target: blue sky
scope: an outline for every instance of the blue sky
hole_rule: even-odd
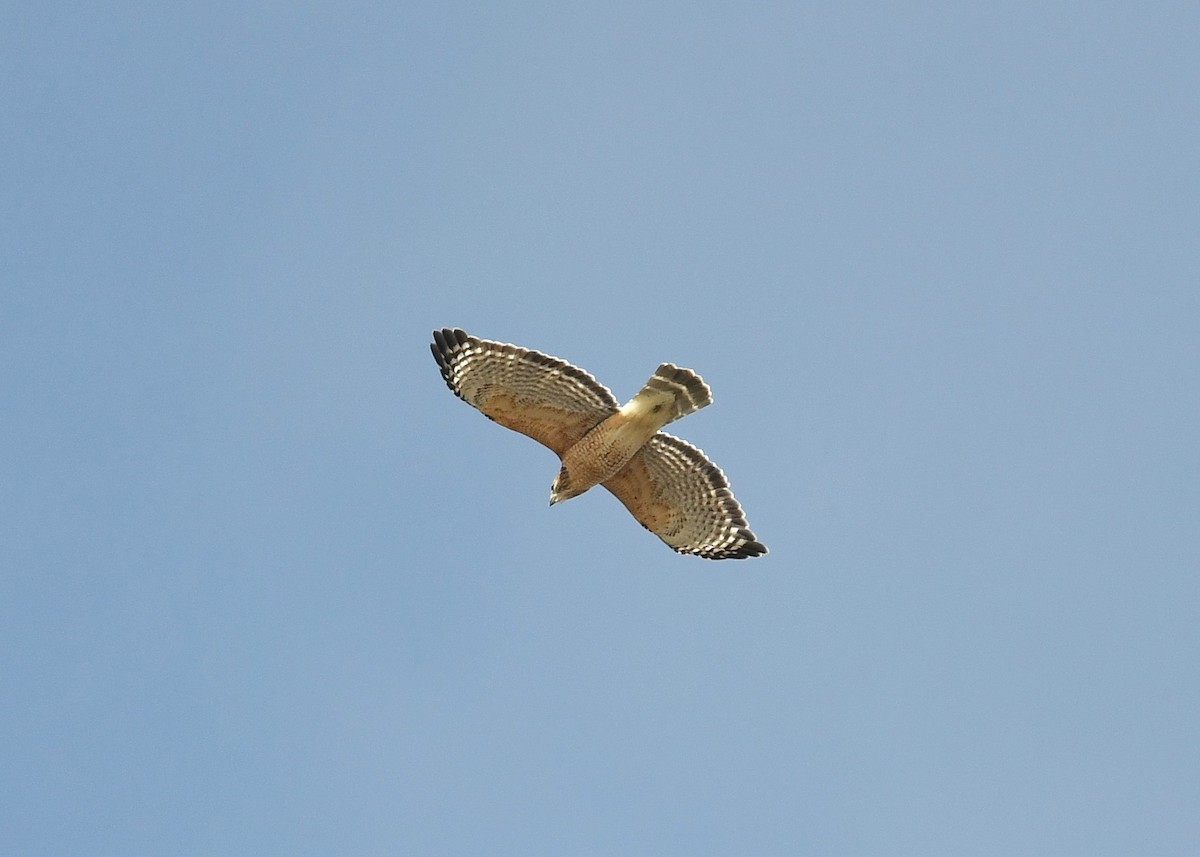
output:
[[[0,248],[5,270],[0,313],[0,851],[20,855],[423,854],[1195,855],[1200,839],[1200,215],[1199,11],[1194,3],[392,4],[11,5],[0,13]],[[723,467],[769,556],[718,564],[672,554],[602,491],[547,509],[554,455],[488,421],[448,393],[427,348],[431,329],[448,325],[568,358],[626,397],[664,360],[695,368],[714,389],[715,405],[673,427]]]

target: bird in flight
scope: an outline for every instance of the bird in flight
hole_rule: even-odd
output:
[[[662,363],[637,394],[624,405],[589,373],[560,359],[530,349],[474,337],[459,329],[434,330],[431,351],[450,390],[494,421],[530,437],[554,451],[563,464],[551,487],[550,505],[578,496],[598,484],[612,492],[642,525],[676,551],[712,559],[746,558],[768,553],[752,531],[721,470],[696,447],[660,430],[667,424],[712,403],[711,389],[696,373],[669,363]]]

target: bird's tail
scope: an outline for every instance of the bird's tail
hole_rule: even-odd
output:
[[[711,390],[701,377],[689,369],[678,367],[668,362],[660,365],[629,405],[638,410],[664,411],[658,416],[663,420],[660,425],[664,425],[703,408],[712,402]]]

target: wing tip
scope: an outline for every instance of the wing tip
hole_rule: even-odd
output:
[[[679,553],[693,555],[710,560],[743,559],[765,555],[769,553],[767,546],[761,542],[747,528],[738,532],[739,538],[731,543],[695,545],[673,545],[660,534],[655,533],[675,551]]]
[[[760,542],[755,539],[747,542],[739,547],[736,553],[736,558],[749,558],[768,554],[769,551],[765,544]]]
[[[457,328],[443,328],[433,330],[433,342],[431,346],[435,353],[447,357],[470,341],[470,336],[461,329]]]
[[[743,559],[756,557],[769,553],[767,547],[756,539],[750,534],[749,540],[741,542],[734,546],[710,552],[706,551],[699,554],[703,557],[716,560],[729,559]]]
[[[433,341],[430,345],[431,352],[439,367],[442,376],[449,389],[461,398],[462,394],[455,384],[453,364],[459,353],[472,339],[466,332],[459,328],[443,328],[432,331]]]

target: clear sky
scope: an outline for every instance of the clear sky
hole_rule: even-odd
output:
[[[1196,2],[817,3],[9,3],[0,13],[0,724],[0,853],[16,855],[964,855],[1189,855],[1200,849],[1200,13]],[[431,329],[448,325],[575,361],[625,398],[664,360],[695,368],[713,388],[716,404],[672,427],[722,466],[770,555],[739,563],[674,555],[601,490],[548,509],[554,454],[489,422],[448,392],[427,349]]]

